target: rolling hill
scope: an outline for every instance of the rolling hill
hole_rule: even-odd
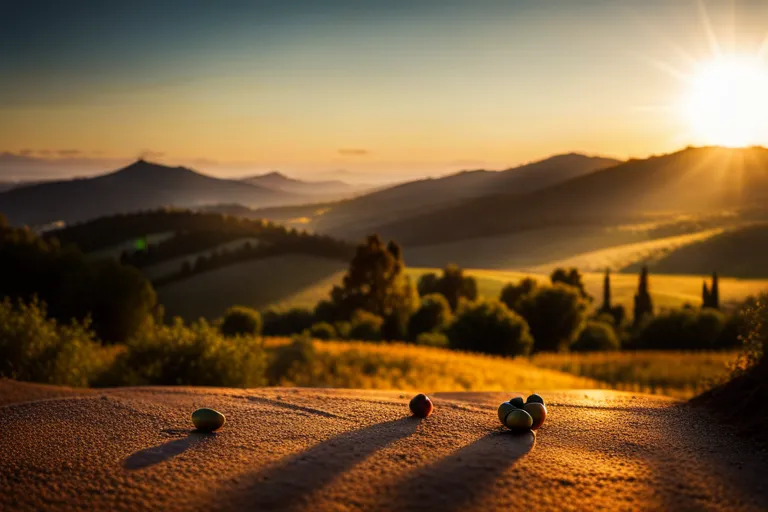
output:
[[[702,275],[716,271],[722,276],[745,278],[768,278],[768,267],[765,256],[768,251],[768,224],[760,223],[725,231],[716,235],[679,248],[649,262],[649,266],[654,273],[671,274],[695,274]],[[637,264],[626,266],[627,271],[637,270]]]
[[[552,157],[503,171],[489,171],[483,170],[465,171],[439,178],[431,178],[409,182],[374,192],[336,205],[315,218],[315,230],[350,239],[357,239],[369,232],[371,228],[384,222],[407,219],[474,198],[480,198],[501,193],[512,194],[524,194],[545,188],[555,184],[617,164],[617,160],[571,153]]]
[[[239,203],[251,206],[267,206],[280,204],[299,203],[306,200],[303,196],[235,181],[220,179],[204,175],[183,167],[170,167],[140,160],[122,169],[97,177],[65,181],[49,182],[17,188],[0,193],[0,209],[12,224],[36,225],[62,220],[68,223],[82,221],[109,214],[151,209],[166,206],[191,207],[217,203]]]
[[[393,238],[406,245],[427,245],[551,226],[575,226],[616,224],[654,213],[693,213],[746,207],[763,204],[768,195],[768,149],[757,147],[737,149],[714,147],[684,149],[675,153],[627,162],[591,173],[523,195],[498,194],[468,201],[417,216],[392,222],[386,220],[371,228],[386,237]]]
[[[339,199],[344,199],[364,192],[372,187],[364,185],[352,185],[339,180],[315,181],[305,181],[291,178],[277,171],[249,177],[239,180],[245,183],[284,192],[312,197],[313,199],[322,198],[327,200],[332,198]]]

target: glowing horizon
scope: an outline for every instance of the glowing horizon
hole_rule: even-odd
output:
[[[370,5],[338,0],[319,5],[298,0],[283,8],[270,2],[253,2],[238,9],[188,8],[183,1],[138,2],[127,8],[52,4],[45,13],[21,6],[6,7],[0,20],[0,44],[13,50],[0,58],[0,151],[46,158],[66,150],[84,160],[129,160],[150,152],[157,160],[230,174],[278,169],[289,175],[312,177],[343,168],[376,179],[435,175],[471,168],[504,169],[555,154],[575,152],[625,159],[675,151],[688,145],[768,146],[768,104],[758,92],[768,80],[768,6],[764,2],[725,0],[666,2],[627,0],[615,3],[554,1],[545,4],[481,2],[472,6],[456,1]]]

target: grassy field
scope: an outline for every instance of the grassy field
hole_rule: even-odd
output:
[[[305,358],[296,358],[291,369],[275,384],[287,386],[330,387],[365,389],[391,389],[436,391],[503,390],[526,392],[548,389],[571,389],[604,388],[609,386],[591,379],[536,366],[523,359],[512,359],[464,353],[449,350],[402,344],[384,344],[365,342],[322,342],[316,341],[312,343],[314,354]],[[267,351],[274,353],[280,348],[290,344],[290,340],[285,338],[274,338],[266,340]]]
[[[550,389],[609,389],[660,394],[682,398],[690,398],[727,377],[737,354],[732,352],[614,352],[583,354],[541,354],[529,358],[519,357],[514,359],[488,356],[412,345],[362,342],[324,342],[314,341],[312,356],[292,358],[292,369],[274,384],[292,386],[443,391],[466,391],[499,390],[527,392]],[[273,354],[291,344],[287,338],[271,338],[266,341],[267,350]]]
[[[531,362],[538,367],[552,369],[594,379],[615,389],[642,392],[655,393],[685,398],[690,398],[728,377],[731,365],[736,361],[737,354],[733,352],[606,352],[608,353],[568,354],[542,354],[531,357]]]
[[[679,249],[717,236],[724,232],[724,228],[717,228],[690,234],[673,236],[640,242],[620,245],[576,255],[532,268],[532,272],[539,272],[548,273],[559,267],[575,267],[584,272],[599,272],[609,268],[613,270],[620,270],[638,262],[655,261]]]
[[[241,263],[198,275],[159,288],[158,294],[169,315],[179,315],[189,320],[201,317],[216,318],[231,305],[244,305],[256,308],[271,306],[283,309],[291,307],[313,307],[321,300],[326,299],[333,285],[340,283],[346,266],[342,262],[300,255],[290,255]],[[701,300],[702,276],[650,275],[650,288],[655,309],[678,308],[685,304],[698,305]],[[529,276],[546,283],[550,280],[547,274],[510,271],[469,269],[465,272],[477,279],[480,296],[497,298],[504,285]],[[768,289],[768,280],[747,280],[720,278],[720,295],[723,302],[738,301]],[[637,275],[616,273],[611,276],[613,301],[631,311],[637,284]],[[602,294],[603,273],[584,273],[585,284],[589,293],[595,297],[598,305]],[[424,273],[441,271],[433,268],[410,268],[406,271],[415,282]]]
[[[198,257],[203,256],[210,256],[213,252],[227,250],[231,251],[239,249],[246,243],[250,243],[253,247],[257,247],[261,243],[260,239],[253,237],[247,237],[230,241],[199,252],[188,254],[152,265],[140,269],[146,277],[152,280],[174,274],[179,272],[184,262],[189,262],[192,266]]]
[[[164,305],[168,316],[180,316],[187,320],[194,320],[201,317],[212,319],[220,317],[230,306],[241,305],[259,309],[281,302],[299,292],[308,288],[316,287],[330,276],[337,275],[346,265],[340,261],[295,254],[271,257],[246,262],[195,275],[187,279],[177,281],[161,287],[157,290],[159,302]]]

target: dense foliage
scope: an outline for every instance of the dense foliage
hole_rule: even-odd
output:
[[[518,312],[527,322],[535,342],[534,351],[551,351],[558,352],[567,351],[570,346],[582,328],[586,319],[587,305],[579,290],[569,285],[558,283],[552,286],[542,287],[527,295],[520,302]]]
[[[478,292],[476,280],[469,276],[465,276],[462,268],[455,265],[449,265],[444,268],[441,276],[431,273],[423,275],[419,280],[417,287],[420,296],[435,294],[443,295],[447,299],[452,311],[456,311],[462,299],[470,301],[475,301],[478,297]]]
[[[498,301],[478,301],[474,302],[464,302],[457,313],[454,321],[448,329],[447,334],[451,348],[462,350],[512,356],[517,355],[526,355],[530,352],[533,345],[533,340],[529,332],[528,324],[517,314]]]
[[[448,302],[444,296],[440,294],[431,294],[422,297],[420,308],[410,317],[408,325],[408,335],[410,340],[416,340],[420,335],[430,333],[441,331],[448,327],[452,319],[452,314],[450,306]]]
[[[579,334],[576,340],[570,347],[573,352],[580,352],[616,351],[621,348],[620,342],[612,325],[601,322],[589,321]]]
[[[689,309],[682,309],[665,312],[654,317],[647,319],[636,333],[632,341],[632,347],[636,349],[665,350],[711,350],[732,349],[739,345],[738,330],[734,328],[727,329],[728,321],[724,314],[716,310],[710,309],[697,310]]]
[[[73,319],[80,321],[90,318],[92,322],[91,326],[104,342],[122,342],[132,335],[148,317],[156,314],[156,295],[150,284],[137,270],[112,261],[90,261],[74,247],[62,248],[55,239],[43,240],[27,229],[11,228],[0,224],[0,296],[29,301],[36,297],[47,304],[48,315],[57,320],[66,323]]]
[[[261,315],[256,311],[252,309],[240,306],[233,306],[225,313],[220,326],[221,333],[226,337],[247,336],[257,336],[261,333],[262,327],[262,322]]]

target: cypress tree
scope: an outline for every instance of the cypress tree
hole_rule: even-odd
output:
[[[610,276],[610,270],[608,267],[605,272],[603,291],[603,303],[601,311],[607,313],[611,313],[611,299]]]
[[[718,276],[716,272],[713,272],[712,277],[712,283],[710,293],[709,292],[710,298],[710,303],[711,303],[710,307],[715,309],[719,309],[719,287]]]
[[[653,312],[652,301],[648,289],[648,270],[647,266],[643,266],[639,278],[638,291],[634,298],[634,326],[638,327],[646,316],[651,316]]]
[[[706,280],[705,282],[704,280],[702,287],[702,307],[705,308],[711,307],[711,294],[707,286]]]

